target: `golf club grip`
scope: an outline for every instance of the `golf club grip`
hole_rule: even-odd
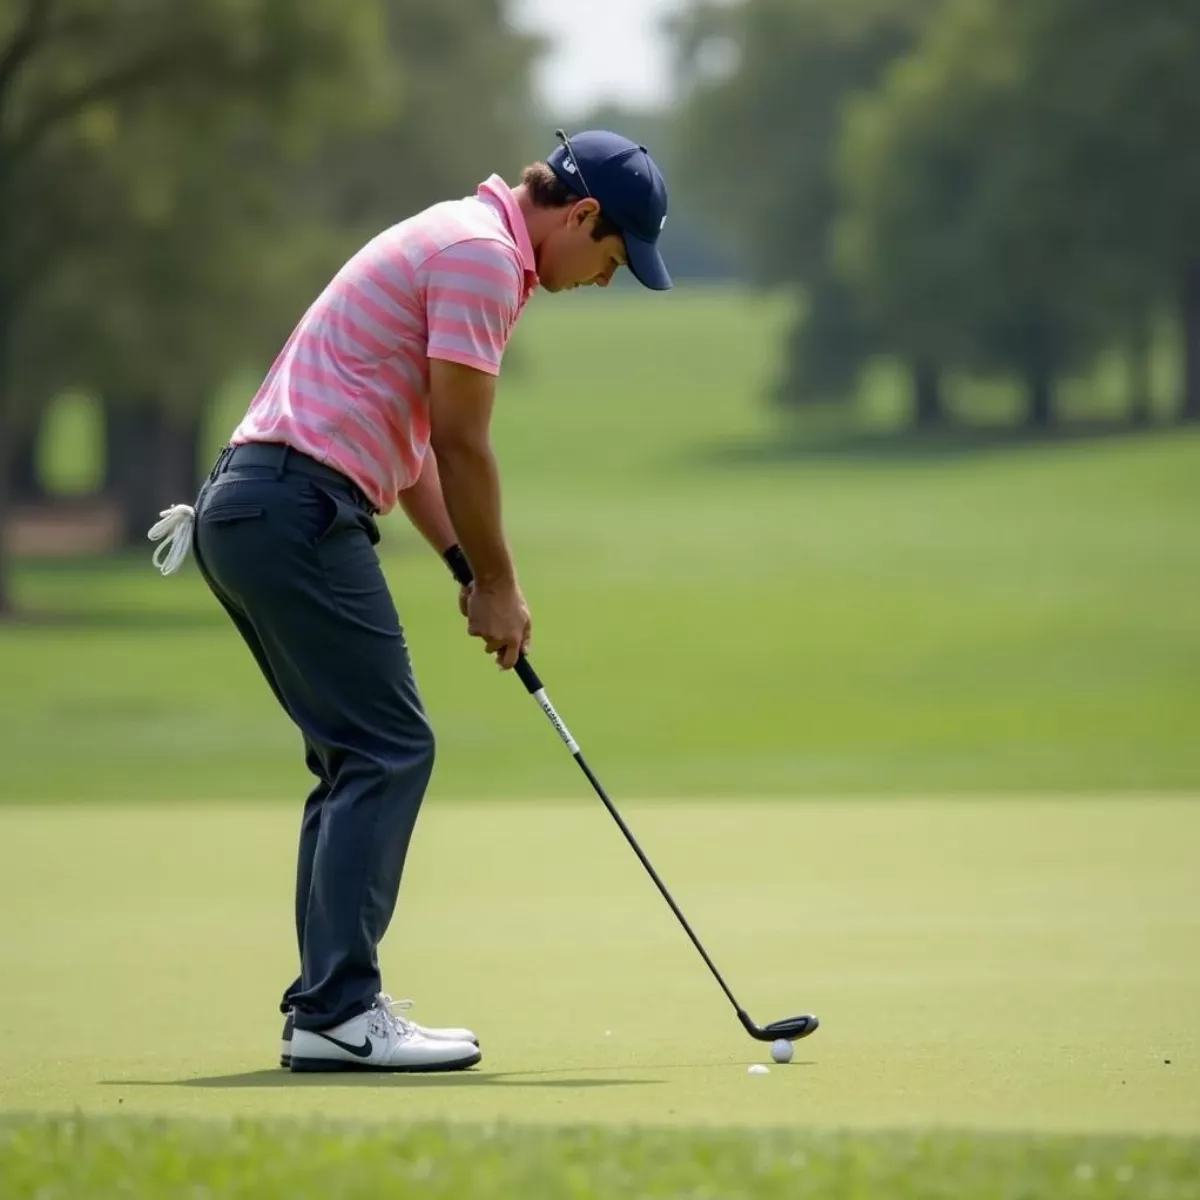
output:
[[[543,690],[543,684],[527,657],[522,653],[519,657],[514,669],[526,689],[531,695]]]
[[[469,586],[473,581],[473,574],[466,556],[458,546],[452,546],[442,554],[456,580],[462,586]],[[515,666],[516,674],[531,695],[543,690],[543,684],[527,657],[522,652]]]

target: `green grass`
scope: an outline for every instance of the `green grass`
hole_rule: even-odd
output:
[[[999,1137],[984,1140],[948,1133],[919,1136],[812,1136],[794,1132],[688,1134],[665,1131],[532,1130],[508,1127],[458,1128],[434,1125],[392,1130],[238,1122],[227,1127],[76,1119],[0,1127],[0,1174],[9,1179],[8,1196],[55,1200],[142,1194],[290,1200],[301,1195],[338,1198],[418,1195],[434,1200],[508,1200],[525,1197],[589,1200],[701,1197],[724,1200],[829,1200],[886,1197],[896,1200],[1137,1200],[1190,1200],[1200,1195],[1197,1178],[1199,1142],[1170,1139]]]
[[[172,1194],[185,1180],[195,1195],[350,1196],[418,1180],[434,1196],[1178,1197],[1200,1195],[1200,901],[1195,872],[1200,806],[1184,800],[1036,800],[999,804],[951,802],[627,804],[627,816],[744,1003],[762,1021],[812,1009],[824,1022],[788,1065],[754,1078],[745,1067],[766,1053],[748,1039],[600,805],[431,804],[421,818],[397,916],[380,954],[387,986],[418,999],[417,1019],[471,1023],[481,1035],[485,1059],[474,1071],[445,1077],[293,1077],[277,1068],[277,994],[294,969],[289,894],[296,813],[274,804],[9,808],[0,812],[0,906],[7,987],[0,989],[0,1195],[49,1196]]]
[[[1200,806],[1183,800],[769,804],[628,804],[627,817],[744,1002],[762,1020],[815,1010],[824,1027],[797,1047],[796,1061],[760,1080],[744,1073],[767,1049],[750,1042],[602,807],[591,799],[560,805],[429,805],[418,829],[395,924],[380,953],[388,987],[418,1000],[417,1019],[473,1024],[485,1044],[483,1070],[458,1076],[387,1080],[293,1079],[276,1069],[278,996],[296,968],[289,888],[298,815],[279,806],[11,808],[0,814],[0,894],[7,973],[22,984],[0,994],[0,1110],[220,1117],[341,1115],[492,1121],[775,1125],[821,1129],[937,1126],[1069,1132],[1200,1133],[1200,901],[1194,873]]]
[[[521,369],[503,384],[496,431],[506,484],[506,522],[535,621],[535,659],[565,717],[618,795],[795,795],[1194,791],[1200,784],[1200,539],[1200,435],[1180,432],[993,449],[907,445],[868,452],[790,451],[759,394],[774,370],[783,307],[733,296],[683,292],[671,298],[576,297],[536,306],[517,333]],[[293,798],[307,789],[297,738],[193,568],[164,581],[143,553],[116,563],[25,563],[17,592],[29,608],[77,615],[72,623],[2,627],[0,800]],[[397,517],[385,523],[386,568],[406,622],[419,680],[441,740],[434,794],[447,797],[555,797],[577,786],[572,765],[548,743],[538,715],[463,633],[446,570]],[[216,430],[227,431],[247,396],[233,391]]]

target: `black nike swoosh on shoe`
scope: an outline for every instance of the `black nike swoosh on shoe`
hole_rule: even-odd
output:
[[[321,1037],[343,1050],[360,1058],[369,1057],[373,1050],[373,1045],[370,1038],[366,1038],[361,1046],[350,1045],[326,1034],[315,1031]]]

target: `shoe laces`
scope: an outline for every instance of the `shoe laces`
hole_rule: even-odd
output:
[[[396,1010],[406,1011],[412,1007],[412,1001],[407,999],[395,1000],[388,994],[380,992],[376,998],[375,1010],[379,1017],[399,1036],[406,1039],[415,1035],[417,1031],[415,1024],[406,1018],[398,1014]]]

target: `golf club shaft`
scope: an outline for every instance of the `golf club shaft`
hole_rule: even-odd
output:
[[[753,1023],[738,1003],[684,915],[598,779],[585,760],[578,745],[548,698],[544,685],[526,655],[521,653],[514,669],[525,688],[538,703],[565,744],[685,931],[744,1025],[749,1029]],[[451,562],[451,569],[459,583],[467,587],[472,581],[470,570],[465,561]]]
[[[527,690],[536,700],[567,746],[573,757],[682,926],[733,1007],[742,1015],[740,1007],[720,973],[667,888],[582,754],[579,747],[550,701],[539,677],[527,658],[523,654],[514,669]]]

